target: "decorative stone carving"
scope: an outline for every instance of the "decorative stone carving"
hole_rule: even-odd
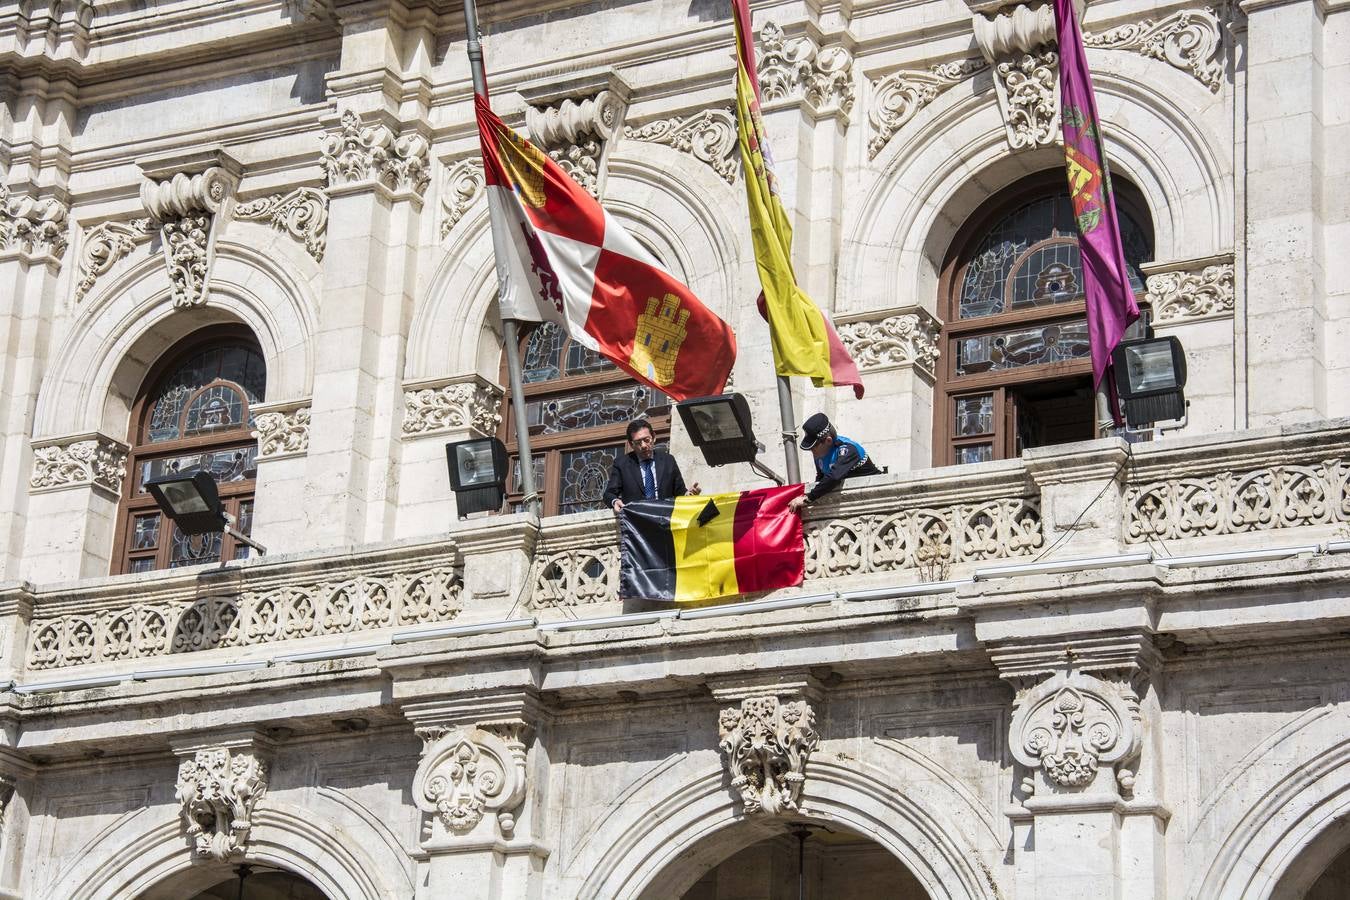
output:
[[[1309,525],[1350,522],[1350,471],[1342,459],[1330,459],[1314,464],[1285,463],[1239,471],[1225,470],[1209,474],[1130,485],[1125,493],[1126,542],[1140,543],[1153,539],[1176,539],[1271,530]]]
[[[743,700],[739,708],[731,707],[722,710],[719,717],[719,746],[731,779],[731,788],[739,794],[745,814],[777,815],[797,811],[805,780],[804,769],[810,755],[818,746],[819,738],[814,729],[814,712],[806,700],[782,702],[775,696],[752,696]]]
[[[939,323],[925,313],[908,313],[888,317],[876,322],[858,321],[839,325],[838,333],[841,339],[861,370],[913,365],[931,375],[939,355],[937,340],[940,329]]]
[[[211,166],[194,174],[179,172],[160,182],[151,178],[141,184],[141,202],[153,220],[159,223],[163,249],[173,289],[174,307],[187,308],[203,305],[207,300],[210,272],[213,262],[218,215],[230,203],[238,181],[238,171],[222,166]]]
[[[324,192],[313,188],[300,187],[287,194],[276,194],[237,205],[234,210],[234,217],[243,220],[257,220],[269,222],[275,229],[289,233],[293,237],[303,242],[308,253],[318,262],[322,261],[326,245],[326,227],[328,215],[328,197]]]
[[[267,409],[257,412],[254,418],[255,428],[250,434],[259,442],[258,459],[275,458],[304,454],[308,447],[311,407],[306,406],[287,409]]]
[[[1124,24],[1100,33],[1085,33],[1083,39],[1086,47],[1135,51],[1146,57],[1164,61],[1176,68],[1188,72],[1213,92],[1220,90],[1224,73],[1221,23],[1213,7],[1201,9],[1180,10],[1156,22],[1147,18],[1140,22]]]
[[[416,731],[425,744],[413,784],[414,801],[419,809],[434,816],[444,830],[456,835],[464,835],[474,830],[488,813],[493,813],[504,837],[510,837],[515,825],[515,813],[526,796],[526,747],[523,739],[525,726],[518,724],[495,724],[491,726],[469,729],[435,726],[420,728]]]
[[[221,747],[199,750],[180,764],[176,793],[188,837],[192,839],[196,854],[222,861],[243,854],[252,824],[252,815],[257,802],[266,790],[267,766],[257,755],[247,750]]]
[[[944,91],[989,67],[988,61],[977,57],[932,66],[927,72],[904,70],[891,73],[873,84],[873,103],[868,115],[873,134],[869,142],[869,158],[875,158],[886,145],[894,134]]]
[[[532,587],[529,604],[533,609],[560,608],[608,601],[616,597],[618,589],[619,561],[618,549],[615,545],[595,548],[573,549],[551,553],[536,553],[531,578]]]
[[[83,485],[94,485],[119,494],[126,471],[127,446],[95,433],[67,440],[63,443],[52,443],[36,446],[34,450],[34,467],[30,482],[30,491],[39,491]]]
[[[341,116],[339,130],[323,137],[322,162],[329,189],[353,183],[378,182],[393,191],[410,191],[420,197],[429,183],[429,146],[425,138],[415,133],[396,138],[389,127],[381,123],[363,126],[358,115],[348,108]]]
[[[600,176],[608,144],[620,125],[626,110],[626,103],[618,92],[602,89],[592,97],[581,100],[566,98],[553,105],[542,107],[530,106],[526,112],[527,127],[535,143],[546,150],[551,158],[593,196],[600,196]]]
[[[625,128],[625,136],[632,139],[667,145],[687,154],[706,164],[729,184],[734,184],[739,166],[739,153],[736,122],[732,112],[724,109],[706,109],[691,116],[683,117],[677,116],[654,121],[640,127]]]
[[[440,230],[441,239],[445,239],[453,228],[464,216],[483,193],[485,186],[485,180],[481,163],[476,159],[463,159],[445,168],[440,195],[442,215]]]
[[[460,429],[473,429],[484,435],[495,434],[501,421],[502,390],[484,382],[474,380],[419,388],[405,391],[405,413],[402,426],[404,436],[416,436]]]
[[[1037,499],[1033,498],[1002,498],[941,507],[908,509],[892,513],[809,521],[806,527],[806,579],[830,578],[911,569],[940,571],[952,564],[1022,557],[1035,553],[1045,543]]]
[[[1018,4],[997,9],[990,13],[975,12],[972,21],[976,41],[984,57],[993,67],[995,88],[1010,147],[1015,150],[1053,144],[1059,133],[1058,55],[1055,51],[1056,32],[1052,4],[1042,4],[1035,7]]]
[[[150,232],[150,219],[142,218],[125,223],[108,221],[101,223],[85,232],[82,241],[78,265],[79,279],[74,290],[74,302],[80,303],[91,289],[98,278],[105,274],[121,259],[131,252],[137,243],[147,238]]]
[[[45,257],[58,263],[63,256],[68,245],[67,226],[68,207],[63,202],[51,197],[36,199],[26,195],[14,196],[0,177],[0,251],[18,251],[34,257]]]
[[[786,38],[781,27],[772,21],[764,23],[759,35],[759,56],[757,66],[762,94],[766,103],[796,97],[803,97],[818,115],[839,111],[846,116],[852,111],[856,93],[853,81],[853,56],[846,48],[837,45],[821,48],[810,37]]]
[[[314,636],[343,634],[454,620],[462,609],[460,572],[448,567],[437,566],[377,575],[358,575],[338,581],[329,580],[321,573],[296,583],[233,595],[216,595],[192,599],[129,604],[92,613],[33,620],[27,664],[33,670],[170,655],[224,647],[257,645]]]
[[[1107,682],[1082,672],[1059,673],[1021,696],[1011,724],[1011,748],[1016,761],[1041,773],[1048,782],[1062,789],[1084,790],[1096,780],[1099,769],[1119,765],[1116,775],[1122,790],[1128,794],[1133,788],[1133,771],[1124,766],[1140,754],[1141,722],[1138,697],[1127,682]]]
[[[1205,266],[1198,271],[1176,271],[1152,274],[1147,277],[1148,299],[1151,305],[1154,323],[1165,323],[1233,313],[1235,300],[1234,267],[1232,263]]]

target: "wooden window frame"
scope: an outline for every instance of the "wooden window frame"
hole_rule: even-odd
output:
[[[1011,284],[1004,284],[1007,312],[967,319],[960,318],[961,288],[980,241],[1003,218],[1036,199],[1067,191],[1062,170],[1051,170],[1026,177],[1002,192],[997,201],[971,215],[951,242],[952,249],[940,273],[938,287],[943,320],[940,360],[935,376],[933,463],[937,466],[955,465],[958,447],[992,442],[994,461],[1014,457],[1018,430],[1009,394],[1019,386],[1091,375],[1091,358],[1067,360],[963,376],[956,375],[956,343],[962,338],[1032,326],[1048,326],[1086,318],[1086,304],[1083,299],[1022,310],[1011,310]],[[955,435],[956,398],[985,393],[994,394],[994,432],[990,435],[967,437]],[[1131,217],[1152,240],[1152,218],[1136,188],[1123,180],[1114,180],[1117,209]],[[1045,238],[1025,248],[1009,269],[1014,272],[1031,254],[1063,238]],[[1145,293],[1136,292],[1136,300],[1143,306]]]
[[[155,459],[205,451],[221,451],[257,446],[248,423],[251,402],[242,390],[244,424],[223,434],[198,435],[150,444],[146,439],[155,392],[166,377],[195,354],[214,347],[246,345],[261,356],[261,349],[248,329],[237,327],[220,327],[198,332],[178,342],[156,362],[144,380],[130,416],[129,442],[131,446],[117,516],[111,574],[131,573],[133,561],[150,558],[156,562],[149,571],[168,571],[173,524],[160,510],[150,493],[137,493],[142,464]],[[255,501],[257,481],[253,480],[217,484],[217,489],[224,509],[238,520],[242,505]],[[160,518],[156,547],[139,551],[132,548],[135,520],[148,513],[157,513]],[[249,554],[249,548],[225,533],[221,539],[221,560],[231,560]],[[229,382],[214,380],[201,386],[182,404],[185,412],[193,398],[214,384]]]

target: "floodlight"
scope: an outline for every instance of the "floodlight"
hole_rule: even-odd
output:
[[[1180,341],[1174,336],[1141,340],[1123,341],[1117,345],[1112,356],[1116,385],[1128,424],[1132,427],[1146,426],[1161,421],[1180,419],[1185,415],[1184,387],[1187,377],[1185,358]]]
[[[162,512],[170,518],[184,535],[225,533],[262,554],[267,553],[263,546],[234,528],[234,518],[225,510],[219,497],[216,482],[208,471],[198,470],[191,473],[173,473],[146,481],[145,486]]]
[[[757,456],[763,449],[763,445],[755,439],[749,406],[743,395],[733,393],[681,401],[676,407],[693,444],[700,449],[708,466],[716,466],[747,462],[758,472],[780,484],[786,483],[782,478],[758,461]]]
[[[503,443],[496,436],[451,443],[445,446],[452,488],[456,496],[457,511],[460,519],[472,513],[500,509],[505,496],[508,464],[507,452]]]

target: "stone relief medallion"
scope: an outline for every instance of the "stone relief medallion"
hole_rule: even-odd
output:
[[[1094,784],[1100,770],[1120,765],[1116,774],[1122,791],[1128,793],[1133,787],[1133,773],[1123,765],[1139,755],[1141,722],[1137,697],[1128,683],[1104,681],[1082,672],[1055,675],[1029,691],[1020,701],[1011,726],[1011,748],[1018,763],[1040,772],[1052,786],[1070,791],[1083,790]]]
[[[495,815],[502,834],[509,837],[515,826],[515,813],[525,796],[526,780],[525,775],[526,749],[521,734],[523,726],[508,725],[491,728],[449,729],[437,726],[417,729],[424,742],[422,758],[413,780],[413,795],[418,809],[433,816],[443,829],[429,838],[430,843],[471,833],[490,812]]]
[[[720,748],[731,780],[731,787],[739,796],[746,815],[778,815],[797,810],[805,780],[804,768],[810,755],[818,746],[819,738],[814,728],[814,712],[805,700],[781,702],[774,696],[747,697],[738,708],[723,709],[719,717]]]

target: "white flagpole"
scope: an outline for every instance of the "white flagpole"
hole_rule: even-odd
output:
[[[503,335],[512,403],[520,473],[519,483],[523,493],[523,502],[526,508],[537,516],[541,514],[539,498],[536,490],[523,388],[522,370],[519,353],[519,338],[515,320],[502,316]],[[476,11],[475,0],[464,0],[467,40],[467,51],[475,93],[487,98],[487,88]],[[498,308],[501,309],[501,291],[505,281],[503,274],[504,249],[501,245],[501,229],[496,221],[498,211],[490,202],[489,211],[493,220],[491,229],[498,276]]]

